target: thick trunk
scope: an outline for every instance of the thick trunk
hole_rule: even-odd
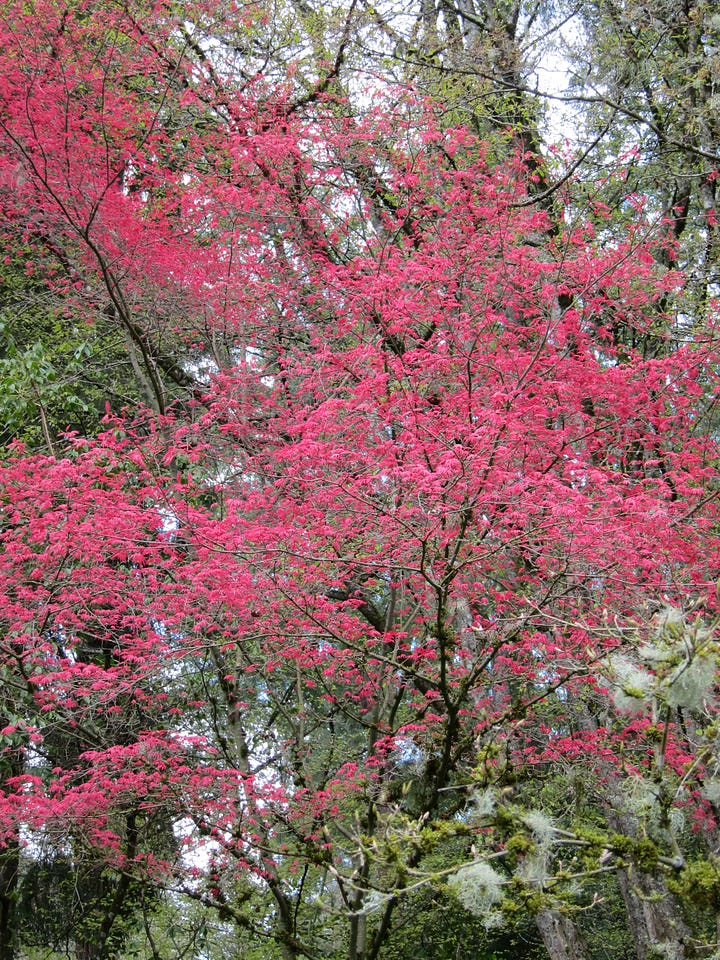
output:
[[[681,915],[679,906],[660,879],[634,870],[628,871],[622,870],[618,875],[620,887],[625,904],[629,927],[636,949],[638,960],[650,960],[659,955],[668,960],[689,960],[696,955],[692,948],[692,935]]]
[[[693,947],[692,934],[683,917],[680,905],[667,889],[662,871],[658,866],[655,876],[631,866],[618,870],[618,881],[625,907],[628,927],[634,944],[638,960],[653,960],[660,955],[666,960],[692,960],[698,953]],[[608,827],[622,836],[637,839],[642,836],[636,816],[629,811],[617,784],[608,788],[608,805],[605,811]],[[584,715],[582,725],[588,729],[597,729],[597,722],[589,712]]]
[[[585,941],[577,927],[570,918],[555,910],[543,910],[536,918],[536,922],[548,954],[551,960],[587,960],[589,955]]]
[[[3,851],[0,861],[0,960],[14,960],[16,927],[15,918],[15,904],[18,879],[19,855],[19,843],[15,840],[10,840]]]

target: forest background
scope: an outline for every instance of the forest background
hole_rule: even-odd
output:
[[[718,413],[718,169],[720,141],[720,10],[709,0],[420,0],[406,4],[141,0],[6,0],[0,13],[0,543],[0,960],[52,958],[427,960],[684,960],[720,957],[720,873]]]

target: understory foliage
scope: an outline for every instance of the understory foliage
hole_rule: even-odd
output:
[[[565,182],[550,205],[536,200],[545,176],[523,138],[490,142],[405,85],[343,77],[353,21],[333,22],[335,47],[313,47],[315,72],[288,51],[263,67],[261,50],[280,29],[261,6],[12,1],[0,13],[0,234],[5,251],[1,320],[10,335],[1,370],[11,434],[0,462],[0,956],[173,957],[341,958],[543,956],[571,960],[599,956],[598,930],[617,958],[716,956],[720,782],[716,635],[720,568],[715,401],[719,388],[715,305],[707,294],[701,318],[687,311],[681,275],[639,209],[600,237]]]

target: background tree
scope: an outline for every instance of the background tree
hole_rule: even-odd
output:
[[[717,93],[719,24],[712,4],[639,4],[583,4],[578,11],[576,39],[569,52],[572,69],[572,92],[582,106],[577,115],[589,133],[609,124],[609,134],[588,170],[617,168],[623,172],[611,180],[609,190],[602,198],[618,218],[625,197],[636,200],[627,210],[628,217],[645,216],[649,224],[662,223],[671,244],[658,246],[657,255],[685,269],[701,321],[717,283],[716,182],[719,138]]]

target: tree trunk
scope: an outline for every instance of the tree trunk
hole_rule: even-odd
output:
[[[17,840],[9,840],[0,860],[0,960],[14,960],[15,952],[15,905],[18,880],[19,856],[19,845]]]
[[[536,916],[536,923],[549,956],[553,960],[587,960],[589,954],[583,937],[571,919],[558,911],[547,909]]]
[[[668,891],[662,880],[634,870],[620,870],[618,874],[620,888],[626,908],[629,928],[635,945],[638,960],[650,960],[659,955],[668,960],[688,960],[696,955],[692,947],[692,935],[681,915],[679,906]]]

